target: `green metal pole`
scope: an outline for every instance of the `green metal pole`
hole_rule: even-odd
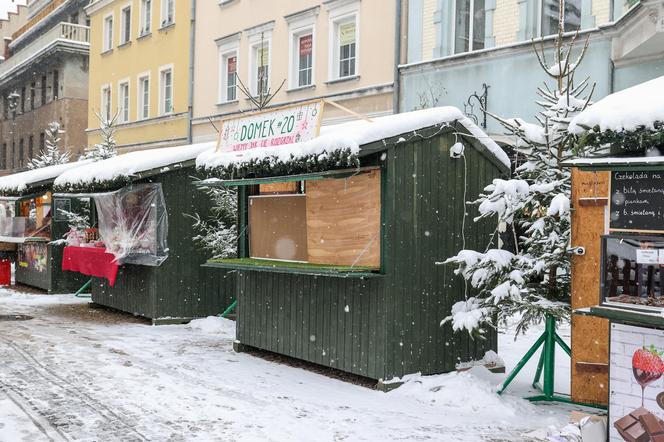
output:
[[[534,345],[533,345],[510,373],[507,378],[502,385],[498,388],[497,393],[501,394],[523,368],[537,350],[544,342],[546,337],[546,333],[543,333],[537,340]]]
[[[220,317],[225,318],[237,305],[237,300],[234,300],[221,315],[219,315]]]
[[[92,282],[92,278],[91,278],[75,293],[75,297],[84,298],[89,298],[92,296],[88,295],[82,295],[83,291],[84,291],[90,286]]]
[[[544,346],[544,350],[546,353],[544,364],[544,370],[543,393],[548,398],[552,398],[554,393],[555,352],[555,319],[552,315],[547,315],[545,329],[546,341]]]
[[[541,390],[541,387],[538,385],[540,381],[543,367],[544,365],[545,353],[544,349],[540,355],[540,356],[537,368],[533,382],[532,386],[536,389]]]
[[[569,346],[564,342],[560,336],[556,333],[555,336],[555,340],[563,349],[567,354],[569,356],[571,356],[571,350]]]

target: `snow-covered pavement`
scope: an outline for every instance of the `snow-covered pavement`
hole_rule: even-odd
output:
[[[566,422],[570,410],[562,406],[534,405],[516,396],[525,392],[530,376],[519,377],[510,393],[499,397],[491,391],[506,375],[494,375],[483,369],[473,369],[471,373],[440,375],[416,379],[389,393],[382,393],[297,368],[271,362],[250,355],[233,353],[234,322],[212,318],[196,321],[189,325],[152,327],[123,316],[96,311],[72,296],[38,296],[0,290],[0,314],[22,314],[34,317],[26,321],[0,321],[0,441],[194,441],[270,440],[279,441],[389,440],[498,441],[523,440],[523,432]],[[514,343],[512,334],[501,337],[501,351],[510,369],[536,335],[536,331]]]

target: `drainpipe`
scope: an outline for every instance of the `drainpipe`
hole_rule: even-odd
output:
[[[609,90],[609,94],[610,94],[614,93],[615,87],[615,64],[613,60],[610,60],[610,69]]]
[[[193,141],[193,125],[192,121],[193,117],[193,104],[194,100],[193,96],[194,90],[193,83],[194,85],[194,66],[195,42],[196,0],[191,0],[191,8],[190,31],[189,64],[189,73],[188,96],[188,131],[187,140],[190,145]]]
[[[400,78],[399,65],[401,61],[402,25],[402,0],[396,0],[396,11],[395,34],[394,67],[393,105],[393,113],[400,113]]]

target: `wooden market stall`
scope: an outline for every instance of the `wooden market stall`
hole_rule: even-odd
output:
[[[236,270],[239,301],[237,327],[238,350],[244,346],[262,349],[378,380],[388,380],[411,373],[438,373],[454,370],[457,362],[481,359],[488,349],[496,350],[496,333],[487,330],[486,340],[470,338],[467,334],[454,333],[449,325],[441,326],[441,320],[450,314],[452,304],[464,297],[464,285],[449,266],[437,265],[463,248],[484,248],[491,239],[496,225],[475,222],[464,214],[464,201],[472,201],[492,179],[509,174],[509,159],[499,147],[455,108],[439,108],[324,127],[321,136],[303,142],[275,147],[205,152],[196,161],[212,178],[205,185],[238,187],[239,199],[240,258],[209,261],[205,266],[222,277],[229,270]]]
[[[206,254],[193,239],[196,234],[191,216],[198,214],[205,218],[210,213],[206,195],[193,186],[191,178],[197,175],[194,159],[201,152],[214,146],[208,143],[127,153],[63,174],[55,182],[56,197],[85,196],[92,198],[101,247],[94,247],[84,239],[78,238],[75,243],[65,248],[63,267],[92,276],[91,295],[94,303],[148,318],[156,324],[185,322],[195,318],[222,313],[234,299],[232,275],[212,279],[209,270],[201,266],[206,260]]]
[[[15,262],[15,284],[22,284],[35,287],[53,293],[68,293],[77,290],[85,281],[81,276],[62,272],[61,265],[63,245],[52,242],[63,238],[68,229],[64,211],[70,212],[78,210],[87,202],[72,198],[53,198],[52,189],[55,178],[64,172],[89,162],[76,162],[45,167],[0,177],[0,246],[5,253],[12,252]]]
[[[566,162],[572,169],[572,248],[578,251],[572,266],[572,400],[609,406],[609,440],[614,441],[651,440],[654,429],[650,422],[664,421],[664,387],[661,379],[664,374],[664,260],[664,122],[664,76],[609,96],[590,107],[572,120],[571,130],[580,135],[580,145],[586,150],[596,148],[600,153],[594,157],[577,159]]]

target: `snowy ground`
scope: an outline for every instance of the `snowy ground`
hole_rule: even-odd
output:
[[[0,314],[27,314],[35,318],[27,321],[0,321],[0,442],[8,441],[211,441],[252,440],[294,441],[379,440],[503,441],[524,440],[523,432],[566,423],[570,409],[560,405],[534,405],[517,397],[527,390],[535,367],[529,366],[525,375],[518,378],[509,394],[498,397],[491,391],[506,375],[494,375],[483,369],[473,369],[471,373],[441,375],[417,379],[387,394],[233,351],[234,322],[210,318],[187,325],[151,327],[124,316],[99,313],[72,296],[46,296],[22,294],[0,288]],[[537,330],[514,343],[512,335],[501,335],[500,352],[510,369],[537,335]],[[570,367],[566,358],[560,358],[561,386]]]

